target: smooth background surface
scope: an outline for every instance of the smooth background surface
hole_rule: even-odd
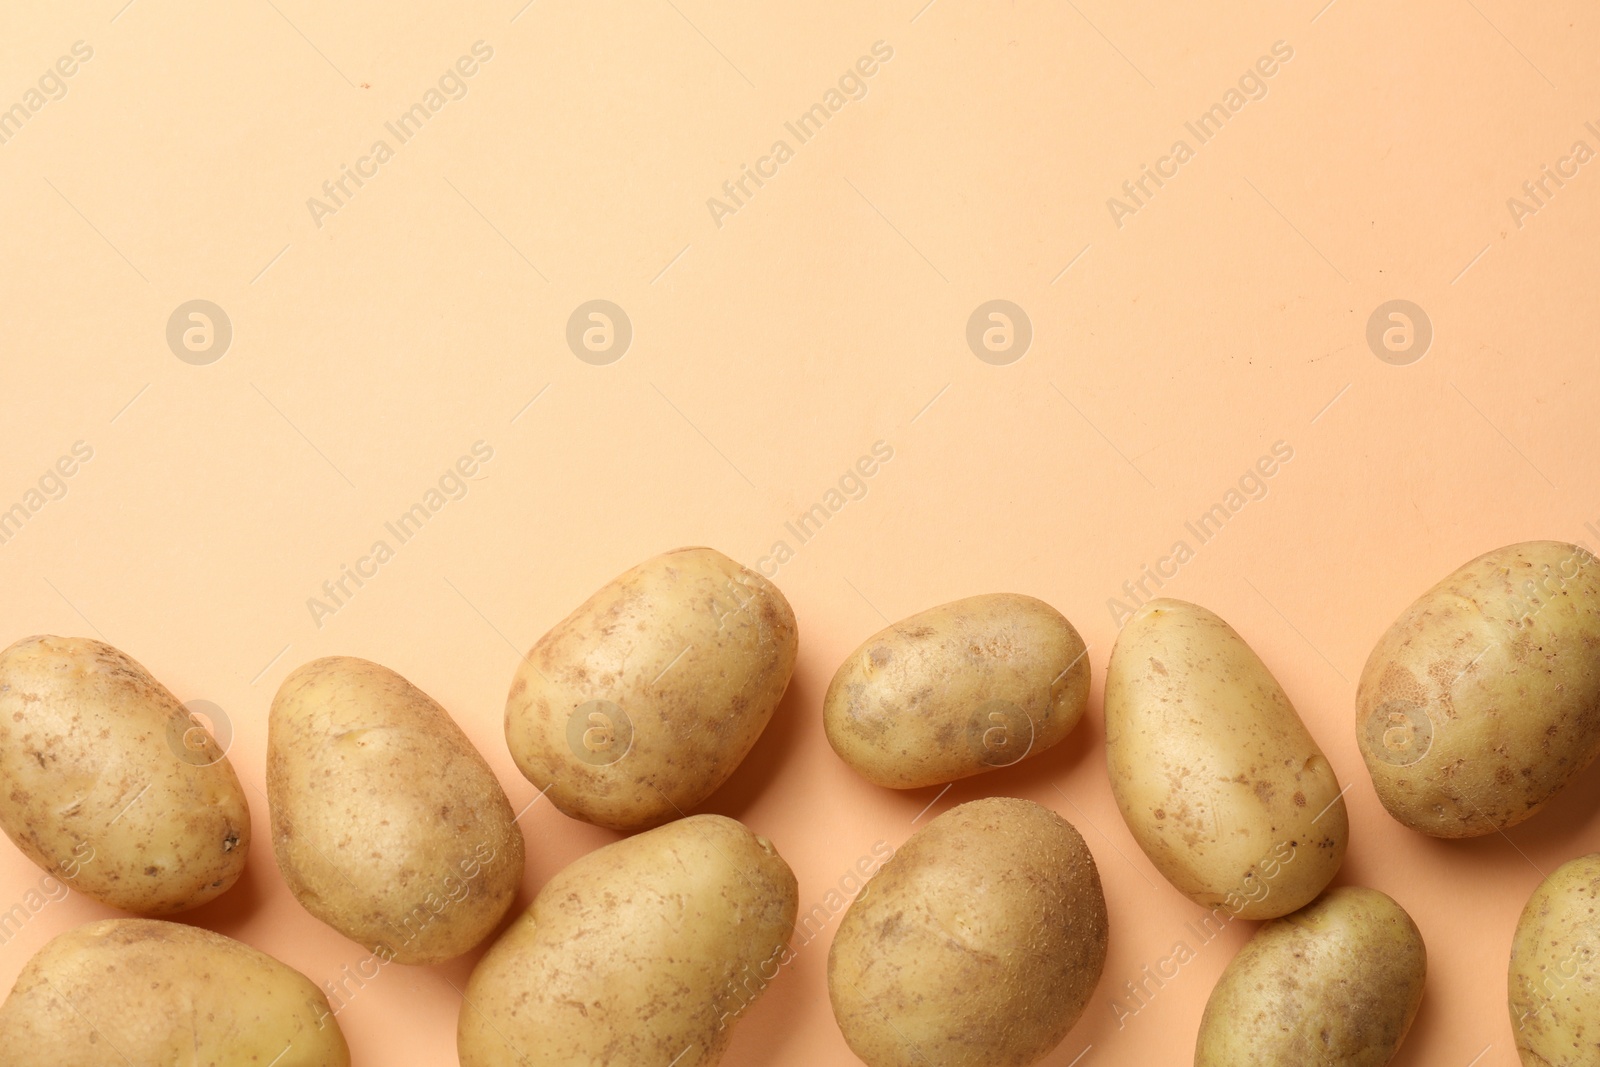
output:
[[[1047,1064],[1186,1064],[1206,995],[1250,924],[1207,945],[1134,1016],[1117,1020],[1124,984],[1169,955],[1201,912],[1161,881],[1122,825],[1105,779],[1100,683],[1116,629],[1106,601],[1184,538],[1197,553],[1162,590],[1219,611],[1269,662],[1349,789],[1353,844],[1340,879],[1392,893],[1423,928],[1432,961],[1426,1002],[1399,1065],[1515,1065],[1503,980],[1514,922],[1541,873],[1600,844],[1600,775],[1588,774],[1538,818],[1501,836],[1447,844],[1405,832],[1377,804],[1351,729],[1354,682],[1376,636],[1413,597],[1468,557],[1513,540],[1600,539],[1600,477],[1593,460],[1600,162],[1592,162],[1519,227],[1506,202],[1600,123],[1600,12],[1577,2],[1519,6],[1498,0],[1244,2],[1219,13],[1157,5],[932,2],[740,6],[693,0],[467,3],[425,13],[280,0],[213,5],[114,0],[14,7],[0,16],[0,106],[10,106],[79,39],[95,54],[0,150],[1,506],[10,507],[79,439],[95,457],[0,550],[0,635],[98,634],[135,656],[182,699],[214,701],[233,722],[232,760],[250,788],[256,840],[243,884],[187,919],[262,947],[323,983],[366,954],[304,913],[283,887],[270,852],[263,787],[266,707],[284,675],[319,654],[363,655],[397,669],[448,707],[488,757],[518,809],[536,797],[505,751],[500,716],[518,655],[602,582],[657,550],[703,542],[755,566],[781,538],[795,551],[776,576],[801,621],[801,659],[789,694],[749,761],[707,805],[770,835],[799,874],[803,910],[822,902],[858,860],[963,800],[998,793],[1037,799],[1078,824],[1098,860],[1112,917],[1112,952],[1094,1002]],[[866,785],[834,757],[820,730],[820,697],[838,661],[884,622],[960,595],[1029,592],[1061,608],[1092,644],[1092,712],[1068,742],[1021,767],[902,795]],[[339,1014],[360,1064],[449,1064],[468,958],[435,968],[387,968]],[[825,998],[825,959],[836,916],[740,1024],[727,1065],[849,1064]],[[306,604],[479,439],[495,450],[478,477],[319,629]],[[1105,202],[1152,164],[1279,39],[1295,58],[1120,229]],[[525,902],[560,866],[615,837],[539,805],[527,809]],[[1024,358],[1004,367],[979,361],[964,340],[972,309],[997,297],[1024,307],[1036,334]],[[1378,360],[1364,339],[1372,310],[1397,297],[1424,307],[1436,333],[1426,357],[1403,367]],[[205,367],[179,361],[164,340],[172,310],[197,297],[224,307],[235,333],[225,357]],[[619,363],[590,366],[566,347],[567,316],[594,297],[626,308],[635,338]],[[783,130],[880,39],[895,57],[806,145]],[[1295,456],[1207,545],[1184,530],[1280,439]],[[481,39],[495,54],[407,144],[383,129]],[[0,985],[53,935],[109,912],[76,895],[43,909],[0,949]],[[805,544],[784,530],[880,439],[895,456]],[[719,228],[705,202],[784,137],[794,157]],[[382,137],[394,156],[318,228],[305,202]],[[0,908],[21,900],[42,875],[0,843]]]

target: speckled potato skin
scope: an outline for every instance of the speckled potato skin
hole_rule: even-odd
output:
[[[797,648],[796,617],[775,585],[711,548],[682,548],[651,558],[608,583],[536,643],[516,672],[506,707],[506,740],[519,769],[565,814],[616,830],[641,830],[683,815],[721,786],[753,747],[780,702],[794,668]],[[592,701],[606,701],[622,710],[632,728],[631,745],[614,754],[605,748],[622,742],[602,739],[593,760],[582,759],[569,732],[569,718],[589,718]]]
[[[550,880],[525,912],[486,953],[468,981],[458,1027],[460,1067],[713,1067],[722,1058],[737,1018],[793,958],[787,946],[797,914],[798,888],[794,874],[770,844],[731,818],[699,814],[609,845],[579,858]]]
[[[1387,895],[1365,887],[1332,888],[1301,910],[1263,925],[1228,965],[1213,990],[1202,1019],[1196,1047],[1194,1067],[1305,1067],[1329,1063],[1347,1067],[1383,1067],[1394,1058],[1420,1007],[1426,974],[1426,950],[1420,932],[1407,913]]]
[[[1088,700],[1090,669],[1083,640],[1067,619],[1043,601],[1019,594],[988,594],[939,605],[900,621],[871,636],[837,669],[822,707],[826,734],[837,755],[866,779],[880,786],[908,789],[940,784],[1017,763],[1060,742],[1081,719]]]
[[[989,797],[952,808],[915,833],[875,875],[842,919],[827,960],[829,993],[838,1026],[853,1052],[869,1067],[1020,1067],[1037,1062],[1061,1042],[1080,1016],[1103,971],[1108,945],[1107,913],[1095,862],[1073,825],[1035,802]]]
[[[1356,697],[1356,735],[1378,796],[1393,818],[1416,831],[1443,838],[1476,837],[1514,826],[1533,815],[1600,754],[1600,561],[1580,547],[1551,540],[1510,545],[1483,555],[1453,572],[1412,604],[1377,642],[1363,670]]]
[[[1326,887],[1341,865],[1348,842],[1348,816],[1332,768],[1265,664],[1228,624],[1209,610],[1183,601],[1162,599],[1147,602],[1127,621],[1110,656],[1105,693],[1106,749],[1112,789],[1123,817],[1145,854],[1175,888],[1205,908],[1226,907],[1234,916],[1254,920],[1275,918],[1304,906]]]
[[[202,1067],[350,1067],[350,1052],[323,993],[305,976],[277,960],[242,943],[204,929],[158,920],[110,919],[87,924],[53,939],[26,965],[0,1012],[0,1044],[8,1067],[120,1067],[158,1065]]]
[[[348,937],[400,964],[435,963],[466,953],[490,935],[512,905],[524,870],[524,843],[509,802],[488,764],[442,707],[400,675],[380,665],[353,657],[328,657],[302,665],[282,682],[269,716],[267,786],[275,855],[288,887],[308,911]]]
[[[1521,915],[1513,939],[1508,976],[1508,1005],[1518,1054],[1524,1067],[1600,1067],[1600,852],[1573,859],[1555,870],[1533,893]]]
[[[170,914],[203,905],[232,887],[243,871],[251,839],[248,802],[235,772],[221,750],[166,688],[130,656],[105,643],[90,639],[35,636],[16,641],[0,655],[0,827],[32,861],[73,888],[112,907],[143,915]]]

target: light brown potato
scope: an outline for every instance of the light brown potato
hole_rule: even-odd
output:
[[[770,844],[735,821],[718,815],[696,815],[609,845],[577,859],[548,882],[522,917],[487,952],[468,981],[458,1027],[460,1067],[713,1067],[722,1058],[737,1018],[792,958],[787,945],[797,914],[798,888],[794,875]]]
[[[1348,817],[1333,770],[1276,680],[1244,640],[1216,614],[1184,601],[1157,599],[1142,605],[1121,630],[1108,667],[1105,701],[1106,750],[1112,788],[1121,813],[1142,849],[1167,880],[1196,903],[1251,920],[1274,918],[1303,907],[1327,886],[1341,865],[1348,841]]]
[[[1224,970],[1206,1006],[1197,1041],[1194,1067],[1307,1067],[1314,1064],[1337,1064],[1346,1067],[1384,1067],[1396,1054],[1420,1008],[1426,972],[1426,949],[1420,932],[1407,913],[1387,895],[1365,887],[1332,888],[1301,910],[1263,925]]]
[[[836,754],[867,780],[881,786],[908,789],[939,784],[1013,764],[1056,745],[1079,723],[1087,703],[1091,672],[1083,640],[1064,616],[1042,601],[1018,594],[989,594],[936,606],[900,621],[870,637],[837,669],[823,704],[825,731]]]
[[[0,1045],[8,1067],[119,1067],[178,1064],[196,1067],[349,1067],[347,1044],[322,992],[305,976],[277,960],[235,940],[204,929],[155,920],[109,919],[88,924],[54,938],[26,965],[0,1011]]]
[[[523,774],[565,814],[613,829],[634,830],[657,825],[691,810],[724,783],[755,744],[782,697],[794,668],[798,637],[793,612],[781,593],[766,579],[710,548],[683,548],[651,558],[607,584],[537,642],[518,668],[506,706],[506,736],[512,755]]]
[[[436,963],[466,953],[488,937],[512,905],[524,868],[524,843],[509,803],[490,767],[442,706],[398,674],[380,665],[353,657],[329,657],[307,663],[285,678],[272,705],[269,720],[267,784],[275,855],[288,887],[309,912],[364,947],[398,963]]]
[[[173,695],[132,658],[102,641],[37,635],[15,642],[0,657],[0,827],[34,863],[79,891],[113,907],[144,915],[170,914],[202,905],[229,889],[242,873],[251,840],[249,810],[242,786],[222,750]]]
[[[1514,826],[1533,815],[1600,754],[1600,562],[1584,548],[1551,540],[1510,545],[1472,560],[1442,580],[1410,606],[1377,642],[1362,672],[1356,698],[1356,736],[1378,796],[1393,818],[1415,830],[1445,839],[1480,836]]]
[[[866,885],[841,921],[827,961],[829,992],[836,1020],[851,1050],[870,1067],[1022,1067],[1036,1062],[1062,1041],[1081,1014],[1103,971],[1108,943],[1107,913],[1096,866],[1080,834],[1065,820],[1031,801],[989,797],[952,808],[915,833]]]
[[[1508,1003],[1517,1050],[1524,1067],[1597,1067],[1600,1063],[1600,853],[1593,853],[1564,863],[1536,888],[1523,910],[1514,935],[1508,973]]]

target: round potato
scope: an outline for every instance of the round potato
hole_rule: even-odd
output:
[[[1450,574],[1411,605],[1376,643],[1360,678],[1356,700],[1356,736],[1379,799],[1394,818],[1414,830],[1445,839],[1481,836],[1514,826],[1533,815],[1600,753],[1600,562],[1584,548],[1551,540],[1510,545],[1483,555]]]
[[[304,907],[322,921],[386,959],[402,963],[435,963],[466,953],[491,934],[513,902],[524,868],[524,844],[507,797],[483,757],[441,706],[398,674],[378,664],[351,657],[328,657],[301,666],[283,681],[269,716],[267,786],[275,855],[288,886]]]
[[[1567,861],[1536,888],[1522,913],[1514,934],[1508,974],[1508,1004],[1519,1057],[1526,1067],[1597,1067],[1600,1063],[1600,852]]]
[[[468,981],[458,1027],[460,1067],[713,1067],[722,1058],[736,1019],[791,960],[787,943],[797,915],[798,892],[795,876],[771,845],[735,821],[718,815],[696,815],[606,846],[577,859],[548,882],[527,910],[486,953]]]
[[[1304,906],[1326,887],[1342,863],[1348,840],[1348,817],[1333,770],[1267,667],[1229,625],[1209,610],[1183,601],[1157,598],[1140,607],[1120,632],[1108,666],[1105,700],[1106,750],[1112,789],[1124,819],[1144,852],[1172,885],[1198,904],[1252,920],[1275,918]]]
[[[766,579],[710,548],[683,548],[649,559],[609,583],[538,641],[519,666],[506,705],[506,734],[510,751],[522,773],[568,815],[620,831],[647,828],[685,814],[723,784],[752,748],[781,700],[793,670],[797,648],[796,618],[782,594]]]
[[[53,939],[27,964],[0,1010],[0,1042],[8,1067],[128,1067],[132,1065],[255,1065],[277,1067],[348,1067],[351,1061],[344,1037],[322,992],[305,976],[277,960],[242,943],[204,929],[155,920],[111,919],[87,924]]]
[[[1102,973],[1108,945],[1107,912],[1095,863],[1081,836],[1071,824],[1040,805],[1019,799],[988,798],[954,807],[915,833],[873,877],[840,922],[828,959],[828,984],[835,1018],[851,1050],[870,1067],[1020,1067],[1037,1062],[1059,1044],[1080,1016]]]
[[[1426,950],[1420,932],[1407,913],[1387,895],[1365,887],[1332,888],[1301,910],[1263,925],[1224,970],[1207,1003],[1196,1044],[1195,1067],[1305,1067],[1312,1064],[1337,1064],[1346,1067],[1384,1067],[1394,1057],[1415,1018],[1422,999],[1426,970]]]
[[[1083,640],[1064,616],[1040,600],[1012,593],[970,597],[929,609],[894,624],[869,638],[837,669],[822,706],[827,737],[837,754],[863,777],[877,785],[905,789],[935,785],[1017,763],[1060,742],[1081,719],[1088,700],[1090,669]]]
[[[131,657],[103,642],[87,639],[35,636],[19,640],[0,655],[0,827],[34,863],[79,891],[113,907],[143,915],[169,914],[203,905],[231,887],[243,871],[250,842],[249,808],[242,786],[222,750],[176,698]]]

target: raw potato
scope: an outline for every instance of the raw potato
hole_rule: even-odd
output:
[[[1159,598],[1143,605],[1126,623],[1111,654],[1105,693],[1106,750],[1112,788],[1122,815],[1142,849],[1169,882],[1196,903],[1251,920],[1275,918],[1304,906],[1326,887],[1341,865],[1348,841],[1348,817],[1333,770],[1276,680],[1244,640],[1219,617],[1198,605]]]
[[[1567,861],[1538,886],[1521,914],[1514,936],[1508,975],[1508,1004],[1519,1057],[1526,1067],[1597,1067],[1600,1063],[1600,852]]]
[[[737,1017],[793,957],[787,946],[797,913],[798,891],[794,875],[770,844],[736,821],[717,815],[696,815],[606,846],[579,858],[549,881],[523,916],[492,946],[470,977],[460,1015],[458,1045],[461,1067],[708,1067],[720,1061]]]
[[[1080,720],[1088,700],[1090,669],[1081,637],[1066,618],[1041,600],[1017,594],[990,594],[950,602],[906,618],[870,637],[838,668],[823,703],[824,723],[828,739],[840,757],[867,780],[886,787],[908,789],[940,784],[1019,762],[1060,742]]]
[[[1300,911],[1264,924],[1225,969],[1206,1004],[1197,1042],[1194,1067],[1303,1067],[1326,1064],[1348,1067],[1381,1067],[1391,1062],[1415,1018],[1422,999],[1426,970],[1426,950],[1420,932],[1407,913],[1387,895],[1365,887],[1332,888]]]
[[[1094,860],[1076,828],[1052,812],[1027,800],[989,797],[952,808],[915,833],[873,877],[842,919],[828,959],[828,984],[835,1017],[851,1050],[870,1067],[1020,1067],[1037,1062],[1059,1044],[1080,1016],[1101,975],[1107,953],[1107,912]]]
[[[88,924],[54,938],[26,965],[0,1011],[0,1044],[8,1067],[119,1067],[180,1064],[186,1067],[348,1067],[351,1061],[344,1037],[322,992],[305,976],[277,960],[242,943],[204,929],[155,920],[109,919]]]
[[[0,657],[0,826],[33,862],[79,891],[112,907],[144,915],[169,914],[203,905],[231,887],[243,871],[250,843],[249,807],[241,784],[222,750],[174,696],[133,659],[106,643],[89,639],[34,636],[15,642]]]
[[[508,800],[486,761],[440,705],[391,669],[354,657],[329,657],[305,664],[285,679],[273,703],[269,719],[267,785],[275,854],[287,885],[304,907],[319,919],[388,960],[409,964],[441,962],[469,951],[490,935],[513,903],[524,869],[524,844]]]
[[[646,829],[686,813],[723,784],[750,751],[775,711],[792,674],[797,648],[796,618],[782,594],[766,579],[710,548],[683,548],[649,559],[606,585],[538,641],[518,668],[506,706],[506,734],[511,753],[522,773],[565,814],[616,830]]]
[[[1474,837],[1509,828],[1532,816],[1600,753],[1600,561],[1579,546],[1551,541],[1514,544],[1483,555],[1449,575],[1410,606],[1378,641],[1363,670],[1356,698],[1357,739],[1380,800],[1394,818],[1414,830],[1444,838]]]

